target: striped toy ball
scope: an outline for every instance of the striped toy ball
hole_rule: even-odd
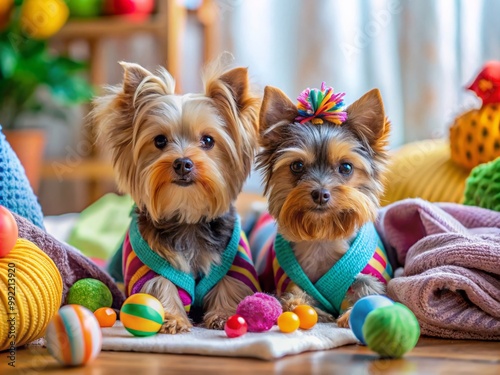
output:
[[[164,321],[164,309],[159,300],[149,294],[141,293],[136,293],[127,298],[122,307],[120,313],[120,319],[126,330],[135,336],[141,336],[141,337],[154,335],[159,331]]]
[[[50,354],[57,359],[60,363],[71,366],[76,366],[83,365],[92,360],[100,353],[102,344],[102,334],[97,320],[91,311],[82,306],[76,305],[67,305],[62,307],[50,322],[46,332],[47,347]]]

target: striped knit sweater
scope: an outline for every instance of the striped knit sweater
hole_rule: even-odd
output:
[[[130,227],[122,244],[123,254],[122,261],[126,296],[139,292],[146,282],[159,275],[165,277],[177,287],[180,298],[188,314],[192,306],[202,307],[203,299],[210,290],[226,275],[242,282],[255,292],[260,291],[260,287],[245,234],[242,232],[239,217],[235,222],[233,233],[228,245],[222,254],[221,263],[212,266],[209,274],[198,277],[181,271],[175,268],[166,260],[153,251],[140,234],[137,223],[137,217],[134,212]]]
[[[319,303],[323,310],[337,316],[350,306],[346,297],[350,287],[359,273],[372,275],[385,284],[392,278],[393,272],[382,243],[372,222],[365,224],[351,243],[349,249],[340,260],[315,283],[311,282],[303,271],[294,254],[291,245],[280,235],[276,233],[276,224],[270,215],[266,213],[259,218],[250,234],[250,243],[260,281],[265,291],[274,292],[279,296],[288,291],[295,285],[299,286]]]

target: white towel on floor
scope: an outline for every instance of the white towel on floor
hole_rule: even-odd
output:
[[[309,330],[299,330],[289,334],[281,333],[276,325],[270,331],[261,333],[248,333],[243,336],[231,339],[227,337],[224,331],[211,330],[195,327],[188,333],[175,335],[157,334],[153,336],[141,338],[133,336],[124,329],[121,322],[117,322],[112,328],[102,328],[103,336],[103,342],[102,349],[110,351],[127,351],[184,354],[193,354],[215,356],[251,357],[269,360],[289,355],[310,351],[326,350],[344,345],[358,343],[351,330],[339,328],[334,323],[320,323]]]

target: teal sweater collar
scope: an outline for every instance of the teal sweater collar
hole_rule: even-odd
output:
[[[204,276],[196,283],[194,274],[189,273],[185,273],[175,268],[165,259],[152,250],[142,236],[139,231],[137,219],[137,215],[134,210],[130,227],[129,236],[132,247],[140,261],[157,274],[166,278],[178,287],[184,289],[191,297],[194,306],[201,307],[205,296],[228,272],[233,262],[237,252],[240,238],[241,225],[238,215],[235,221],[232,235],[228,244],[222,255],[220,264],[212,265],[209,274]]]
[[[278,263],[291,280],[321,304],[325,310],[337,316],[341,310],[341,305],[349,288],[352,284],[357,276],[364,268],[372,257],[378,244],[379,238],[373,223],[366,223],[359,231],[356,237],[348,250],[333,267],[314,284],[309,279],[301,267],[296,258],[289,242],[284,239],[279,233],[276,237],[274,247]]]

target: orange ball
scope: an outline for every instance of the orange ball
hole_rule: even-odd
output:
[[[4,206],[0,206],[0,257],[6,257],[16,244],[18,237],[18,227],[14,217],[10,211],[6,208]]]
[[[116,321],[117,319],[117,315],[115,311],[111,308],[107,307],[103,307],[98,309],[94,312],[94,314],[98,322],[100,327],[112,327]]]
[[[291,312],[284,312],[279,316],[277,321],[279,329],[283,332],[286,333],[290,333],[295,331],[299,328],[300,322],[299,318],[295,313]]]
[[[318,321],[318,317],[317,313],[313,307],[306,305],[299,305],[292,311],[299,317],[300,323],[300,328],[303,329],[309,329],[313,327],[317,322]]]

